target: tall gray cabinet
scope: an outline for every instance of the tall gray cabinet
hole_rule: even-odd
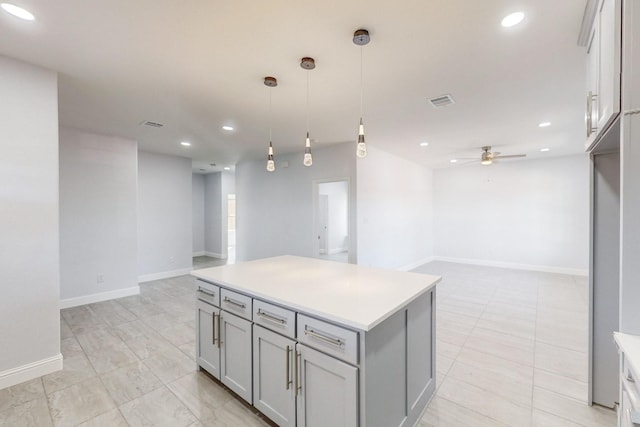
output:
[[[587,138],[586,149],[591,155],[591,192],[590,333],[590,402],[612,407],[618,402],[619,362],[612,334],[615,330],[640,336],[640,192],[640,0],[588,0],[580,40],[587,49],[587,80],[585,121]]]

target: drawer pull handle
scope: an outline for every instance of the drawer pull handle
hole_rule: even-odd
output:
[[[327,343],[340,347],[342,347],[344,343],[342,340],[330,337],[319,333],[311,329],[306,329],[305,327],[304,333]]]
[[[258,310],[257,314],[265,319],[282,325],[286,324],[286,319],[281,318],[270,314],[261,310]]]
[[[198,290],[199,293],[210,297],[215,298],[215,294],[213,293],[207,292],[201,289]]]
[[[630,372],[627,372],[627,373],[626,377],[627,381],[634,383],[635,383],[635,381],[633,377]]]
[[[228,303],[236,306],[242,309],[246,309],[246,305],[245,304],[232,299],[228,297],[226,297],[225,296],[224,301]]]

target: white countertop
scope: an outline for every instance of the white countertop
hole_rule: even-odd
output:
[[[401,308],[436,285],[442,279],[437,276],[373,268],[303,257],[281,256],[192,271],[192,275],[201,279],[303,312],[317,316],[356,329],[368,331]]]
[[[614,332],[614,338],[621,352],[625,353],[625,358],[633,371],[636,375],[640,375],[640,336],[632,335],[618,332]]]

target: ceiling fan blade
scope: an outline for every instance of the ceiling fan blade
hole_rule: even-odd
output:
[[[470,164],[475,163],[480,161],[479,159],[475,159],[470,161],[462,163],[456,163],[453,165],[457,166],[461,166]]]
[[[508,155],[494,156],[494,159],[499,159],[516,158],[521,158],[526,157],[526,154],[519,154],[517,155]]]
[[[457,160],[478,160],[478,158],[476,157],[456,157]]]

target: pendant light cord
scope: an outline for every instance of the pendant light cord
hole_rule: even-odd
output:
[[[361,52],[361,78],[360,97],[360,101],[361,119],[363,116],[363,85],[364,87],[363,80],[363,48],[364,47],[360,46]]]
[[[272,88],[269,88],[269,141],[271,144],[272,140]]]
[[[309,106],[309,70],[307,70],[307,91],[306,95],[307,101],[307,127],[307,133],[309,133],[309,115],[310,111]]]

